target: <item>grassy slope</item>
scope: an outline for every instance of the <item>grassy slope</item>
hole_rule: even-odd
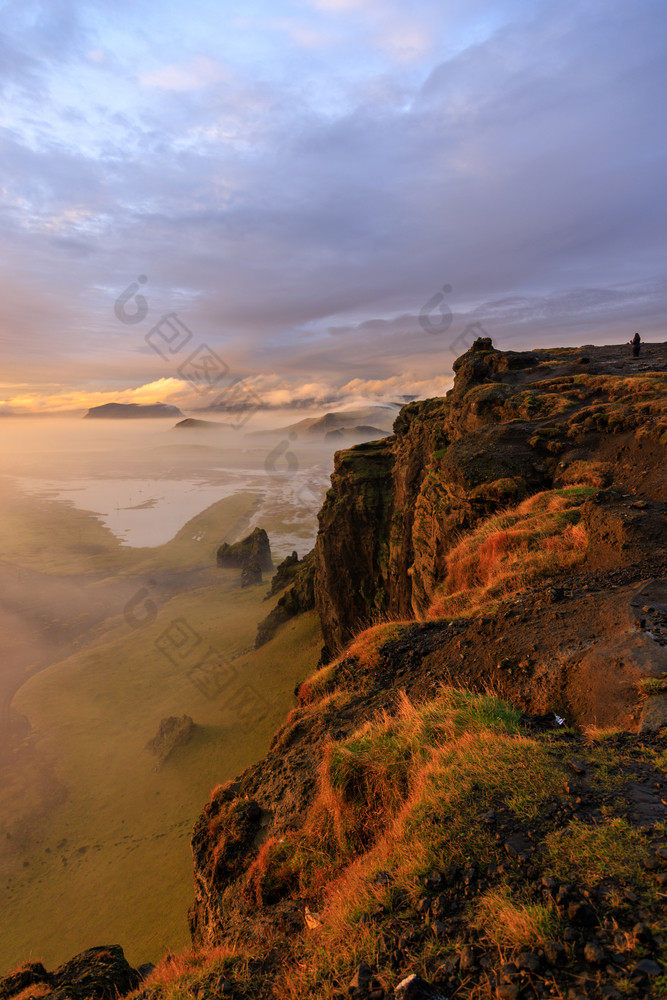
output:
[[[665,963],[667,912],[652,869],[663,874],[667,863],[653,852],[664,847],[665,823],[656,823],[648,836],[625,818],[624,791],[630,769],[665,788],[664,739],[652,744],[600,732],[578,737],[567,731],[528,735],[521,731],[518,711],[491,698],[448,689],[431,702],[415,707],[404,699],[395,711],[324,747],[316,799],[300,829],[280,839],[268,839],[239,887],[251,906],[246,925],[252,927],[253,903],[261,915],[263,900],[295,897],[297,907],[316,911],[316,927],[299,935],[274,933],[272,960],[263,939],[182,956],[162,964],[147,985],[154,1000],[214,999],[220,974],[233,984],[234,996],[314,1000],[343,996],[357,963],[369,962],[376,983],[388,991],[412,971],[441,981],[443,996],[493,997],[502,965],[533,949],[543,957],[552,941],[562,950],[554,964],[545,959],[536,978],[518,970],[512,981],[524,987],[537,980],[546,996],[584,995],[575,985],[587,983],[585,995],[597,997],[613,981],[621,995],[667,997],[667,977],[631,981],[635,964],[650,955]],[[616,972],[585,957],[583,945],[591,940],[619,958]],[[571,901],[592,902],[595,928],[582,927],[568,912]],[[467,972],[457,964],[467,942],[485,959],[490,977],[477,965]],[[517,857],[504,846],[508,836],[521,834],[527,855]],[[586,773],[577,779],[568,763],[574,751]],[[636,938],[637,917],[645,921],[645,938]],[[491,808],[498,816],[491,824],[482,819]],[[560,885],[566,886],[564,903],[557,898]],[[575,783],[579,799],[566,790]]]
[[[236,575],[210,569],[214,544],[244,525],[252,512],[255,497],[246,495],[219,502],[189,523],[170,543],[153,550],[128,550],[116,545],[105,530],[86,515],[65,506],[36,502],[11,509],[4,556],[52,573],[85,572],[138,576],[137,587],[149,573],[158,578],[172,569],[199,570],[196,588],[160,602],[158,616],[142,628],[131,629],[120,614],[98,626],[78,653],[30,678],[15,698],[15,707],[27,716],[36,732],[0,794],[5,835],[0,856],[0,883],[5,888],[0,949],[0,969],[32,954],[52,965],[91,945],[119,939],[133,962],[148,961],[188,942],[186,915],[191,895],[190,829],[213,784],[234,776],[262,754],[290,705],[295,682],[309,673],[318,657],[320,638],[314,615],[303,616],[258,652],[250,652],[258,622],[271,607],[263,601],[266,585],[240,591]],[[176,751],[157,774],[153,758],[143,749],[165,715],[189,713],[199,726],[191,744]],[[186,675],[208,648],[235,660],[233,679],[227,679],[223,693],[208,697]],[[176,665],[156,647],[156,641],[177,618],[202,637],[196,652]],[[255,708],[251,697],[247,726],[239,724],[237,695],[247,704],[248,684],[261,696]]]

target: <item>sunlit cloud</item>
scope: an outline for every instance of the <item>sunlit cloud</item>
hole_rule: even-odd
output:
[[[144,405],[161,402],[172,402],[174,398],[183,395],[183,382],[173,378],[163,378],[149,384],[130,389],[97,391],[64,391],[55,393],[21,394],[0,400],[0,407],[18,414],[32,412],[52,413],[56,414],[81,410],[111,402],[140,404]]]

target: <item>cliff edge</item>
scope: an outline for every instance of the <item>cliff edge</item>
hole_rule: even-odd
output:
[[[447,555],[461,536],[490,515],[539,492],[583,484],[602,489],[613,486],[615,498],[626,496],[660,504],[667,499],[663,468],[667,443],[666,387],[667,351],[664,344],[647,344],[642,359],[634,359],[627,348],[594,347],[516,352],[495,351],[486,337],[455,362],[455,386],[444,397],[407,404],[396,419],[391,438],[337,452],[331,489],[319,516],[320,528],[315,550],[317,603],[329,657],[341,650],[359,628],[385,616],[428,617],[439,588],[448,574]],[[599,568],[643,558],[645,548],[651,549],[650,532],[645,544],[598,530],[599,544],[589,552],[588,568]]]

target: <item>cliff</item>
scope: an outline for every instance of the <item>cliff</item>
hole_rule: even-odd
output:
[[[594,347],[523,352],[496,352],[485,338],[455,362],[455,385],[445,398],[410,403],[401,410],[390,438],[337,453],[331,488],[319,516],[320,528],[315,549],[317,605],[329,657],[336,654],[360,627],[387,617],[426,617],[447,574],[447,555],[461,535],[496,512],[537,493],[579,484],[602,488],[613,484],[615,493],[607,499],[605,520],[625,520],[616,500],[626,494],[653,502],[665,502],[665,486],[661,472],[667,443],[665,388],[666,353],[663,345],[649,345],[640,363],[623,348]],[[598,519],[593,509],[584,512],[601,544],[588,562],[591,570],[638,557],[621,528],[617,534],[594,523]],[[652,551],[649,537],[643,548]]]
[[[587,996],[647,996],[665,979],[667,908],[653,886],[667,884],[667,737],[661,729],[667,722],[667,345],[649,345],[640,364],[616,347],[502,353],[480,340],[456,364],[456,383],[446,397],[404,406],[388,439],[338,452],[315,549],[315,594],[326,642],[323,666],[297,690],[297,702],[264,758],[233,782],[215,789],[193,832],[195,900],[190,915],[193,943],[203,950],[234,944],[236,988],[247,996],[488,997]]]

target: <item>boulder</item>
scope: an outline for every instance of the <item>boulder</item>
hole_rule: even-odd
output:
[[[161,719],[157,735],[146,744],[145,749],[153,754],[158,758],[154,769],[159,771],[166,760],[176,747],[187,744],[191,739],[195,729],[195,723],[189,715],[185,714],[179,717],[172,716]]]
[[[91,947],[63,964],[54,972],[49,974],[41,963],[27,963],[9,975],[0,980],[0,1000],[9,1000],[32,986],[37,987],[36,994],[43,1000],[114,1000],[138,988],[141,978],[140,973],[128,964],[121,945]]]

